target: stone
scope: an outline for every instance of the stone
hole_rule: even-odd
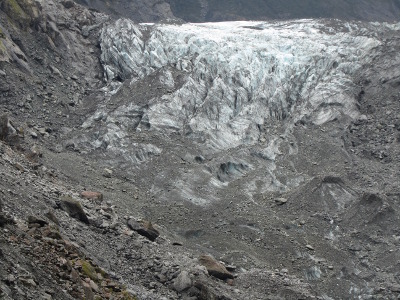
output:
[[[111,178],[113,174],[113,171],[109,169],[105,168],[103,173],[103,177],[107,178]]]
[[[35,139],[39,138],[38,137],[37,133],[33,131],[31,131],[30,134],[31,137]]]
[[[97,284],[92,280],[90,280],[89,283],[90,286],[93,291],[98,292],[99,290],[99,288]]]
[[[62,196],[60,200],[59,205],[61,209],[67,212],[69,216],[78,220],[84,223],[89,224],[89,220],[82,207],[80,203],[76,200],[69,196]]]
[[[13,224],[16,222],[11,218],[9,217],[0,212],[0,227],[3,227],[8,224]]]
[[[67,9],[69,9],[75,6],[75,5],[74,1],[70,0],[67,0],[62,2],[63,6]]]
[[[46,293],[45,292],[42,296],[42,299],[45,300],[52,300],[53,299],[51,295]]]
[[[59,220],[58,219],[52,211],[49,211],[45,213],[45,216],[54,223],[59,226],[60,224]]]
[[[36,287],[37,285],[35,281],[31,278],[19,278],[19,281],[23,284],[27,286]]]
[[[127,223],[128,227],[139,234],[147,238],[152,241],[154,241],[160,234],[158,230],[154,228],[151,222],[147,221],[143,221],[139,222],[132,219],[129,219]]]
[[[391,291],[396,293],[400,293],[400,284],[395,284],[391,286],[390,289]]]
[[[28,223],[29,225],[34,224],[39,224],[41,228],[42,227],[49,224],[48,223],[46,220],[45,220],[41,218],[33,216],[28,216]]]
[[[19,163],[15,163],[14,165],[16,169],[20,171],[21,172],[25,172],[26,171],[24,167]]]
[[[276,198],[275,201],[278,205],[282,205],[286,203],[287,203],[287,199],[285,198]]]
[[[63,76],[60,70],[57,68],[51,65],[49,66],[51,67],[49,67],[52,73],[60,77],[64,77]]]
[[[182,292],[188,289],[192,286],[192,280],[191,280],[188,272],[186,271],[182,271],[174,281],[173,286],[174,290],[175,290],[178,292]]]
[[[309,250],[312,250],[313,252],[314,248],[310,245],[308,243],[305,247]]]
[[[82,285],[85,295],[85,299],[88,300],[94,300],[94,294],[91,287],[89,283],[83,282],[82,281]]]
[[[212,257],[208,255],[201,255],[199,259],[199,263],[204,266],[205,266],[208,272],[208,274],[215,277],[223,280],[228,279],[232,279],[234,278],[233,274],[228,271],[223,264],[222,264],[217,261]]]
[[[57,240],[61,240],[63,239],[59,231],[54,229],[52,229],[49,227],[47,227],[43,232],[43,236],[49,238]]]
[[[80,198],[92,200],[97,200],[102,201],[103,199],[103,194],[99,192],[87,191],[83,191],[80,196],[82,197]]]
[[[164,283],[168,281],[168,279],[165,275],[161,274],[156,274],[155,276],[157,280],[161,283]]]

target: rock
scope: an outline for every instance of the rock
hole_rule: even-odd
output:
[[[49,211],[45,213],[45,215],[46,217],[57,225],[59,226],[60,224],[58,219],[53,212]]]
[[[159,235],[159,231],[154,228],[151,222],[147,221],[144,221],[138,222],[132,219],[129,219],[127,223],[128,227],[145,237],[152,241],[154,241]]]
[[[80,196],[81,196],[81,198],[92,200],[98,200],[102,201],[103,199],[103,194],[99,192],[87,191],[83,191]]]
[[[8,224],[13,224],[16,222],[13,219],[7,216],[0,212],[0,227],[2,227]]]
[[[395,284],[391,286],[390,289],[391,291],[396,293],[400,293],[400,284]]]
[[[227,265],[226,268],[229,272],[235,272],[237,268],[236,266],[231,265]]]
[[[67,0],[62,2],[63,6],[67,9],[69,9],[75,6],[75,5],[74,1],[70,0]]]
[[[309,244],[305,246],[306,248],[313,251],[315,249],[310,245]]]
[[[30,135],[33,139],[37,139],[38,137],[37,133],[33,131],[30,131],[29,135],[30,133]]]
[[[37,285],[35,281],[31,278],[19,278],[19,281],[23,284],[27,286],[36,287]]]
[[[174,290],[178,291],[176,292],[181,292],[186,290],[190,288],[192,285],[192,280],[191,280],[188,272],[186,271],[182,271],[174,281],[173,286]]]
[[[283,198],[276,198],[275,201],[278,205],[282,205],[286,203],[287,203],[287,199]]]
[[[98,292],[99,290],[99,288],[97,284],[92,280],[90,280],[89,283],[90,286],[93,291]]]
[[[10,125],[8,117],[9,116],[5,114],[0,116],[0,140],[6,140],[6,139],[10,134]]]
[[[62,197],[61,197],[59,205],[62,210],[66,211],[69,215],[71,217],[83,222],[84,223],[89,224],[89,220],[84,211],[80,203],[76,200],[69,196],[64,196]]]
[[[51,65],[49,66],[51,67],[49,67],[52,73],[60,77],[64,77],[63,76],[60,70],[55,67]]]
[[[212,257],[208,255],[203,255],[199,257],[199,261],[201,265],[205,266],[209,274],[210,275],[223,280],[228,279],[232,279],[235,277],[225,268],[226,267],[217,261]]]
[[[48,223],[46,220],[45,220],[41,218],[33,216],[29,216],[28,219],[28,224],[30,225],[35,224],[39,224],[41,228],[42,227],[49,224]]]
[[[62,237],[58,230],[52,229],[48,227],[43,232],[43,236],[49,238],[57,240],[62,240]]]
[[[229,286],[234,286],[234,280],[232,279],[227,279],[226,282]]]
[[[164,283],[168,281],[168,279],[165,275],[161,274],[156,274],[155,276],[157,280],[161,283]]]
[[[105,168],[103,173],[103,177],[110,178],[112,177],[113,173],[113,171],[109,169]]]
[[[24,167],[19,163],[15,163],[14,165],[16,169],[20,171],[21,172],[25,172],[26,171]]]
[[[193,286],[187,291],[188,296],[195,297],[196,297],[200,294],[200,290],[197,288]]]
[[[53,299],[51,295],[46,293],[45,292],[42,296],[42,299],[45,300],[52,300]]]
[[[82,281],[82,285],[85,295],[85,299],[88,300],[94,300],[94,294],[91,287],[89,283],[83,282]]]

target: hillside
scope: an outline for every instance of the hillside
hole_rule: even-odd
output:
[[[367,22],[327,19],[315,19],[190,23],[165,19],[179,17],[175,6],[161,1],[131,2],[116,1],[111,7],[102,1],[84,1],[91,9],[70,0],[1,0],[0,5],[0,299],[8,299],[233,300],[252,299],[397,299],[400,294],[400,189],[400,23]],[[228,17],[216,14],[224,7],[202,2],[203,18],[242,19],[249,11],[231,5]],[[378,20],[390,20],[389,8],[394,16],[397,7],[387,3],[369,11]],[[279,11],[278,2],[266,1],[255,6],[260,14],[267,6]],[[196,20],[191,15],[192,6],[179,6],[186,19]]]

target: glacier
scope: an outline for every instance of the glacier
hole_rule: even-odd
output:
[[[302,161],[312,164],[310,160],[313,153],[304,153],[307,141],[299,140],[296,128],[307,126],[329,131],[329,124],[336,122],[341,128],[353,120],[368,118],[360,113],[358,100],[362,89],[360,74],[372,65],[386,47],[385,35],[390,31],[395,35],[400,31],[400,24],[345,22],[333,20],[308,20],[261,22],[230,22],[195,24],[138,24],[126,19],[120,19],[103,27],[100,37],[101,57],[106,85],[101,92],[106,99],[99,102],[91,116],[83,121],[81,135],[74,137],[72,143],[87,152],[100,151],[105,158],[105,164],[128,171],[137,168],[152,172],[148,177],[143,176],[139,179],[154,181],[153,191],[161,199],[170,199],[166,189],[160,189],[157,185],[169,184],[179,188],[176,197],[202,205],[216,201],[224,194],[216,195],[231,184],[241,182],[242,189],[248,197],[267,192],[285,192],[311,178],[297,166]],[[338,134],[332,132],[329,138],[340,155],[349,155],[339,146],[343,143]],[[190,169],[168,173],[169,166],[182,161],[189,163]],[[345,158],[332,155],[332,160]],[[203,157],[200,164],[194,157]],[[313,138],[306,132],[306,139]]]
[[[276,22],[230,22],[174,25],[168,24],[136,24],[126,19],[121,19],[102,30],[100,41],[105,77],[108,82],[129,80],[131,84],[152,74],[159,72],[159,84],[171,89],[168,93],[147,99],[144,118],[153,130],[207,136],[211,149],[221,150],[258,142],[260,136],[258,127],[269,123],[271,119],[286,120],[286,124],[293,124],[305,118],[318,125],[328,122],[343,115],[352,118],[359,117],[355,99],[360,90],[353,78],[361,67],[371,63],[374,57],[374,51],[381,43],[379,36],[383,29],[380,24],[366,23],[349,23],[341,24],[327,21],[307,20]],[[179,85],[174,81],[174,72],[183,72],[185,76],[184,82]],[[130,105],[135,105],[135,95],[132,96]]]

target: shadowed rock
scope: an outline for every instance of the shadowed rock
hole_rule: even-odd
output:
[[[89,224],[89,222],[88,218],[83,210],[83,209],[80,203],[76,200],[71,197],[67,196],[63,196],[60,200],[59,204],[60,208],[68,213],[70,217],[74,218],[84,223]]]
[[[159,231],[154,228],[151,222],[147,221],[144,221],[138,222],[132,219],[129,219],[127,223],[128,227],[136,232],[152,241],[154,241],[159,235]]]
[[[28,218],[28,222],[29,226],[34,226],[34,224],[38,224],[41,228],[42,227],[48,224],[49,223],[45,220],[41,218],[33,216],[29,216]]]

